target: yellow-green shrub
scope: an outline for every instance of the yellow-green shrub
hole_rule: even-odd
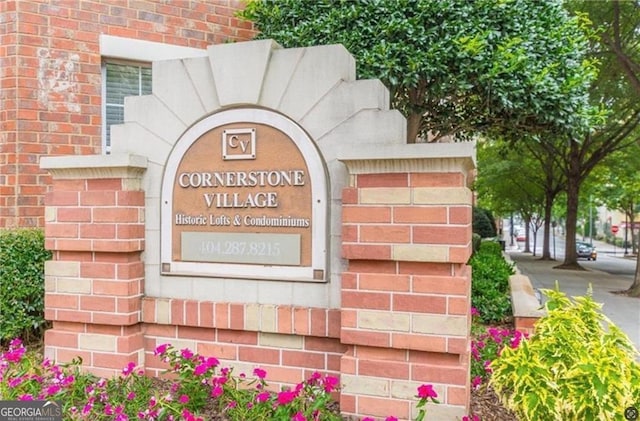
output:
[[[625,334],[600,312],[601,305],[593,301],[591,294],[571,300],[558,290],[544,290],[549,299],[546,304],[547,315],[537,322],[535,334],[528,340],[524,340],[516,349],[505,348],[499,357],[490,365],[493,371],[490,381],[505,405],[514,411],[520,420],[622,420],[626,408],[640,403],[640,365],[637,360],[638,352]]]

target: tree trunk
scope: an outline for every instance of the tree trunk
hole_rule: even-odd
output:
[[[545,193],[544,216],[543,246],[541,260],[552,260],[550,253],[550,238],[551,218],[552,214],[553,198],[549,192]]]
[[[633,283],[632,284],[628,290],[626,291],[628,296],[635,297],[640,297],[640,253],[638,253],[637,258],[636,265],[636,269]]]
[[[629,223],[626,228],[627,232],[629,232],[629,226],[631,227],[630,232],[630,239],[632,247],[632,254],[634,254],[638,253],[638,244],[634,228],[635,224],[635,215],[632,211],[628,216],[629,216]]]
[[[524,251],[525,253],[529,253],[531,252],[530,245],[531,219],[530,217],[526,217],[525,219],[524,217],[525,227],[525,246]]]
[[[580,164],[579,151],[579,145],[573,140],[571,140],[567,176],[567,206],[566,227],[565,250],[565,258],[563,263],[555,268],[564,269],[583,269],[577,262],[576,237],[576,233],[578,210],[580,182],[581,181],[579,168]]]
[[[407,118],[407,138],[406,140],[408,144],[416,143],[418,136],[422,119],[422,115],[418,113],[411,113]]]

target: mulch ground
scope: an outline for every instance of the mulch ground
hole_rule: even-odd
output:
[[[502,405],[494,391],[489,387],[484,385],[476,390],[472,390],[471,395],[470,409],[472,414],[479,416],[481,421],[518,421],[518,418],[509,410]]]

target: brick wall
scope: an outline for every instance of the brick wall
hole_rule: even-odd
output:
[[[404,173],[358,174],[352,177],[351,186],[343,191],[343,256],[350,262],[342,277],[342,317],[341,342],[350,346],[342,359],[341,371],[344,387],[341,397],[341,410],[347,414],[383,417],[393,414],[401,419],[412,419],[416,416],[415,399],[416,388],[421,384],[432,384],[439,395],[440,405],[430,405],[427,417],[437,419],[458,419],[465,414],[469,399],[468,376],[469,368],[470,284],[470,268],[465,264],[470,256],[471,220],[471,192],[466,186],[465,173]]]
[[[340,311],[336,309],[230,303],[175,299],[161,299],[148,297],[143,300],[143,317],[145,337],[145,367],[150,375],[159,375],[167,366],[153,355],[155,348],[164,343],[170,343],[179,348],[189,348],[203,355],[217,357],[225,366],[233,366],[236,372],[251,373],[254,367],[261,367],[269,373],[268,381],[272,390],[280,390],[281,386],[297,384],[310,377],[314,370],[340,377],[340,358],[347,348],[340,342]]]
[[[240,373],[251,373],[256,366],[267,370],[272,389],[295,384],[317,371],[339,376],[342,388],[338,397],[344,415],[384,417],[392,414],[403,420],[416,418],[416,390],[420,384],[433,384],[441,403],[428,406],[429,416],[435,419],[459,419],[468,413],[469,395],[470,268],[466,264],[471,252],[471,193],[465,172],[395,172],[351,175],[351,185],[343,190],[342,253],[348,264],[341,278],[341,309],[257,303],[214,302],[191,298],[163,298],[144,295],[144,212],[146,203],[141,181],[148,161],[113,155],[93,157],[47,159],[42,165],[53,175],[53,189],[46,197],[46,245],[55,255],[45,266],[45,317],[54,323],[45,336],[45,355],[62,363],[81,355],[85,369],[104,376],[116,375],[131,360],[154,376],[167,367],[152,353],[163,342],[217,358]],[[372,160],[371,169],[393,167],[389,160]]]
[[[51,178],[38,168],[39,156],[89,154],[100,153],[102,128],[101,105],[101,62],[99,38],[102,34],[204,49],[211,44],[250,39],[253,35],[251,24],[235,19],[234,14],[244,3],[239,0],[181,1],[132,0],[124,3],[107,0],[67,0],[63,1],[5,0],[0,3],[0,88],[0,102],[0,226],[43,226],[43,199]]]
[[[139,173],[139,169],[124,171],[102,172],[101,178],[93,178],[91,173],[75,178],[62,177],[54,179],[51,192],[47,193],[45,244],[53,253],[53,259],[45,263],[45,318],[54,322],[52,328],[45,332],[46,353],[54,361],[68,361],[76,355],[81,356],[85,365],[98,375],[111,376],[130,361],[140,364],[144,363],[141,301],[144,291],[144,267],[141,254],[144,249],[144,194],[140,189],[140,183],[131,182],[131,173]]]

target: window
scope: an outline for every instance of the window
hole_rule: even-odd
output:
[[[103,100],[104,104],[103,111],[103,149],[104,153],[110,153],[111,147],[111,125],[124,123],[124,98],[128,96],[135,96],[151,94],[152,86],[152,72],[150,64],[119,62],[103,62],[103,80],[106,81],[103,85]]]

